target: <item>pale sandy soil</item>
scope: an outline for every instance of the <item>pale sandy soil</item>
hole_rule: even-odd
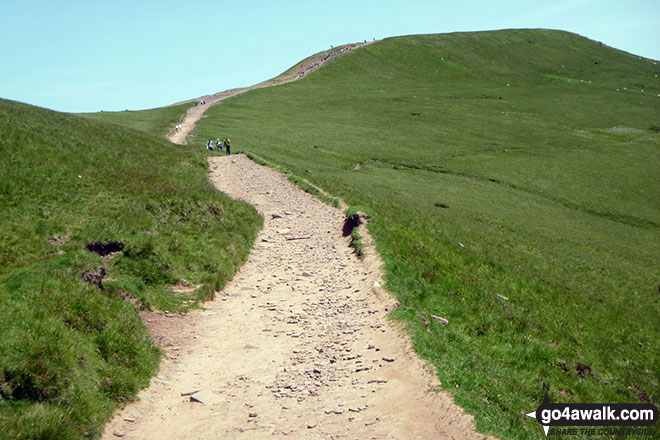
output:
[[[166,356],[150,387],[139,393],[138,400],[117,413],[107,425],[103,439],[236,439],[479,439],[487,437],[474,431],[472,418],[455,405],[448,393],[438,390],[440,386],[431,367],[417,357],[403,333],[385,316],[397,302],[380,287],[382,274],[378,257],[369,246],[366,260],[357,259],[342,232],[343,214],[288,182],[281,174],[252,162],[244,156],[211,157],[211,181],[220,191],[255,205],[266,222],[246,263],[215,300],[205,304],[206,310],[168,317],[151,313],[144,315],[157,341],[166,348]]]

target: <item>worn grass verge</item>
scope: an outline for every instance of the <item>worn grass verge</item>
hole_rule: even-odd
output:
[[[325,203],[336,208],[339,208],[339,201],[337,198],[326,195],[321,190],[304,179],[294,174],[283,166],[274,164],[274,163],[264,159],[258,155],[251,152],[246,152],[236,151],[244,154],[249,158],[256,163],[273,169],[286,175],[288,180],[306,192],[313,195]]]

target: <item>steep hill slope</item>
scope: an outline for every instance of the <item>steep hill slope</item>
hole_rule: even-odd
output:
[[[491,32],[416,36],[388,39],[341,58],[296,83],[250,92],[211,109],[196,131],[201,138],[230,134],[234,150],[252,152],[286,167],[372,214],[371,230],[387,263],[388,285],[402,304],[394,315],[408,322],[418,351],[437,365],[442,384],[473,414],[480,428],[505,437],[522,438],[539,433],[535,422],[522,416],[540,404],[542,381],[551,383],[551,400],[580,402],[641,401],[660,394],[660,346],[654,336],[660,331],[657,263],[660,259],[660,186],[657,175],[660,110],[660,86],[657,62],[625,53],[570,33],[544,30],[514,30]],[[423,324],[417,313],[447,317],[450,325]]]
[[[207,164],[202,155],[184,151],[159,138],[132,130],[0,99],[0,278],[0,438],[76,439],[99,436],[102,425],[118,404],[134,397],[138,387],[146,384],[160,357],[140,319],[137,308],[155,306],[172,312],[190,307],[222,287],[245,258],[262,221],[253,208],[227,198],[213,189],[206,178]],[[184,278],[192,288],[174,291],[170,288]]]

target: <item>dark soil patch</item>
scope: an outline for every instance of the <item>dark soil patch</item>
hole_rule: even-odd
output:
[[[583,378],[584,378],[588,375],[592,375],[592,371],[590,366],[581,363],[577,363],[575,366],[576,374],[577,372],[578,377]]]
[[[350,236],[353,230],[361,224],[362,224],[362,219],[357,213],[352,216],[348,217],[345,219],[342,232],[344,237]]]
[[[110,242],[103,242],[97,241],[85,244],[87,251],[94,252],[101,256],[105,256],[113,253],[122,251],[125,245],[121,242],[112,241]]]

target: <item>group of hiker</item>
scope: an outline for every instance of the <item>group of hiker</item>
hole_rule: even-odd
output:
[[[337,55],[341,54],[348,50],[349,50],[349,46],[344,46],[346,47],[333,51],[335,52],[328,53],[321,59],[308,66],[304,69],[302,63],[300,67],[302,69],[299,71],[298,76],[300,78],[304,76],[311,71],[325,62],[330,58]],[[366,44],[366,39],[365,42]]]
[[[219,155],[223,155],[223,146],[228,156],[230,153],[231,141],[227,136],[222,142],[218,137],[215,142],[215,145]],[[206,145],[209,150],[214,152],[214,143],[212,139],[209,139]]]

